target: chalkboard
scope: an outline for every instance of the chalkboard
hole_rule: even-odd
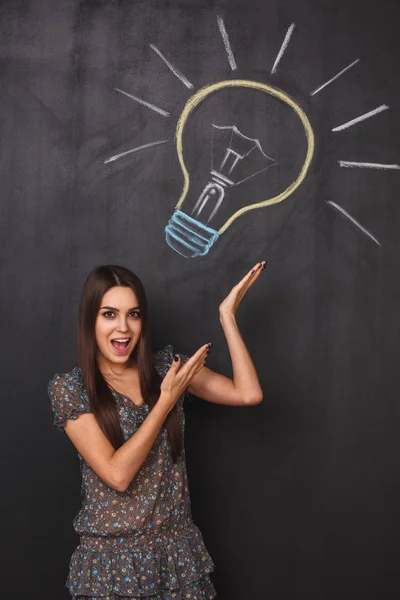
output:
[[[168,343],[188,355],[207,342],[215,344],[208,366],[231,376],[229,354],[218,317],[218,306],[233,285],[259,260],[268,260],[267,268],[238,311],[238,323],[260,376],[265,398],[259,406],[237,408],[212,404],[194,398],[186,403],[186,446],[193,515],[217,567],[212,576],[220,600],[258,598],[322,600],[396,597],[400,591],[398,580],[400,479],[399,338],[400,117],[398,2],[387,0],[375,4],[352,0],[188,1],[106,0],[3,0],[0,6],[1,88],[1,263],[3,422],[3,594],[16,600],[31,596],[46,599],[69,597],[64,585],[70,556],[77,542],[71,523],[80,506],[78,461],[72,443],[53,429],[46,383],[55,372],[66,372],[76,364],[77,307],[83,282],[93,266],[120,263],[138,274],[147,289],[154,350]]]

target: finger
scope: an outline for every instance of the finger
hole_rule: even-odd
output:
[[[208,343],[203,345],[192,355],[192,356],[190,360],[194,359],[193,362],[194,363],[201,359],[209,352],[212,346],[212,343]]]
[[[262,261],[258,263],[257,263],[250,272],[253,277],[254,278],[258,278],[261,272],[262,273],[266,266],[267,262],[266,261]]]
[[[192,376],[192,380],[202,369],[207,368],[207,360],[208,356],[207,355],[204,359],[204,361],[198,364]]]
[[[254,283],[258,278],[260,274],[262,271],[261,262],[260,265],[255,269],[251,271],[249,275],[244,281],[239,290],[238,298],[239,296],[240,300],[248,290]]]
[[[172,361],[170,368],[170,369],[174,371],[178,371],[181,364],[181,359],[179,355],[175,354]]]
[[[243,289],[246,288],[246,291],[258,278],[265,268],[266,264],[266,261],[262,261],[258,263],[255,266],[247,275],[242,281],[244,281],[243,285]]]
[[[209,344],[205,344],[198,349],[182,367],[182,371],[186,373],[190,377],[192,373],[197,367],[198,365],[203,363],[209,352],[211,348],[212,344],[208,343]]]
[[[257,267],[256,265],[253,269],[248,272],[247,273],[238,283],[237,286],[240,287],[246,284],[254,275],[256,271]]]
[[[263,262],[259,262],[249,271],[247,273],[239,282],[236,286],[241,287],[243,286],[250,281],[256,278],[262,269]]]

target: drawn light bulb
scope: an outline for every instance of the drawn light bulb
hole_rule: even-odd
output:
[[[289,95],[278,89],[262,83],[246,80],[228,80],[204,87],[189,99],[184,108],[178,121],[175,135],[177,152],[184,179],[183,190],[170,220],[165,229],[166,242],[173,249],[186,258],[193,258],[207,254],[217,240],[238,217],[248,211],[267,206],[283,201],[301,184],[307,173],[314,150],[314,135],[307,117],[301,108]],[[264,153],[259,140],[248,137],[232,124],[224,125],[211,124],[212,136],[212,162],[209,180],[197,198],[188,195],[190,179],[183,155],[183,136],[186,124],[195,107],[211,94],[228,87],[256,89],[273,96],[290,107],[299,118],[303,127],[307,144],[304,162],[288,187],[278,194],[261,202],[251,203],[236,210],[218,230],[213,226],[213,222],[222,204],[228,201],[231,188],[242,183],[274,165],[277,161]],[[249,199],[244,194],[244,201]]]

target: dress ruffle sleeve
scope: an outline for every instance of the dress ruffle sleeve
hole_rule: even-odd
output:
[[[55,374],[52,379],[48,382],[47,390],[54,416],[53,424],[58,430],[63,431],[65,423],[69,419],[77,419],[80,414],[92,412],[87,394],[84,390],[74,369],[72,371],[60,374]]]

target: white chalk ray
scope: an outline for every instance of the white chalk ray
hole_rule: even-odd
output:
[[[400,165],[396,164],[387,164],[375,163],[365,162],[347,161],[339,160],[338,163],[340,167],[351,168],[357,167],[360,168],[367,168],[387,170],[400,170]]]
[[[381,246],[381,243],[377,240],[378,239],[374,236],[364,227],[353,217],[346,211],[340,206],[335,203],[331,201],[327,201],[326,203],[330,205],[340,213],[348,219],[362,231],[366,235],[372,239],[377,245]]]
[[[170,113],[150,103],[130,94],[118,88],[115,88],[115,92],[116,91],[147,107],[154,111],[163,116],[168,117],[170,116]]]
[[[164,62],[176,77],[182,81],[187,88],[192,89],[194,88],[193,84],[182,74],[182,72],[173,65],[167,59],[155,45],[151,44],[150,45],[150,46],[153,50]]]
[[[236,62],[232,51],[228,35],[225,26],[223,19],[217,15],[217,20],[220,31],[223,41],[227,54],[229,63],[232,70],[236,70],[237,68]]]
[[[104,161],[104,164],[106,164],[117,160],[122,157],[135,152],[148,148],[168,142],[170,140],[161,140],[153,142],[152,142],[129,150],[116,155],[110,157]]]
[[[357,59],[351,63],[325,83],[321,85],[317,88],[310,94],[311,96],[315,95],[331,83],[337,79],[356,64],[361,60]]]
[[[389,109],[389,106],[383,104],[375,109],[366,113],[339,126],[332,129],[333,132],[341,131],[358,123],[372,117],[373,116]]]
[[[281,47],[275,61],[271,71],[271,74],[273,74],[277,71],[277,67],[288,45],[294,29],[296,24],[292,23],[288,29]]]

